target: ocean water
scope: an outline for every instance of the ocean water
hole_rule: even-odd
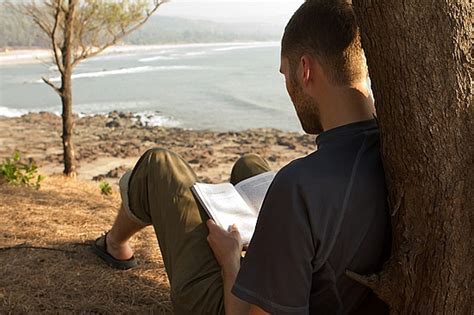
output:
[[[145,121],[151,125],[171,126],[194,129],[227,130],[239,130],[251,128],[275,128],[291,131],[301,131],[293,106],[286,91],[283,77],[279,72],[280,44],[276,42],[174,45],[123,49],[85,61],[76,68],[73,77],[73,111],[83,115],[121,111],[133,112],[142,116]],[[44,75],[54,82],[59,82],[58,72],[52,64],[32,64],[0,66],[0,116],[18,116],[28,112],[46,111],[61,113],[60,98],[46,85],[40,79]]]

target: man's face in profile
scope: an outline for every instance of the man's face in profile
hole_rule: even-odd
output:
[[[310,96],[306,94],[297,79],[297,70],[290,69],[289,61],[287,57],[281,56],[281,62],[280,71],[285,77],[286,88],[291,99],[295,107],[296,112],[304,131],[309,134],[320,134],[323,130],[320,120],[319,111],[319,107],[316,101]]]

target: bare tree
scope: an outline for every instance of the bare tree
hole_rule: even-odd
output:
[[[33,1],[20,4],[9,4],[15,9],[31,17],[36,25],[47,35],[50,41],[54,60],[61,77],[61,85],[57,86],[45,77],[41,78],[60,96],[62,103],[62,115],[63,127],[62,138],[64,153],[64,175],[76,177],[76,162],[72,136],[74,124],[72,110],[72,74],[74,69],[81,61],[99,54],[109,47],[116,44],[126,36],[136,30],[149,20],[149,19],[166,0],[124,0],[120,1],[108,0],[44,0],[39,4]]]
[[[381,274],[362,277],[354,274],[347,274],[370,287],[389,304],[393,314],[474,314],[473,287],[474,246],[473,241],[474,212],[473,205],[473,186],[472,87],[473,60],[472,49],[472,4],[467,0],[442,1],[420,0],[416,1],[370,0],[352,0],[361,27],[363,47],[366,53],[380,123],[383,157],[393,218],[393,245],[392,256]]]

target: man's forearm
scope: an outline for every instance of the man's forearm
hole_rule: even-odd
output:
[[[250,304],[241,300],[232,294],[231,290],[235,282],[239,269],[239,263],[236,263],[223,269],[222,273],[224,289],[224,302],[226,315],[248,315],[250,308]]]

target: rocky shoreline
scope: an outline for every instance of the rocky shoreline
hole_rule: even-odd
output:
[[[314,137],[298,133],[285,132],[274,129],[253,129],[236,132],[217,132],[205,130],[190,130],[178,128],[158,127],[147,126],[134,113],[112,112],[108,114],[80,117],[76,117],[73,141],[75,146],[79,177],[85,179],[105,179],[114,182],[128,169],[132,168],[139,156],[148,149],[154,147],[162,147],[175,151],[188,161],[203,182],[218,182],[228,180],[230,169],[239,156],[248,153],[256,153],[266,158],[274,169],[278,169],[292,160],[307,154],[315,149]],[[34,158],[43,174],[62,173],[61,117],[44,111],[40,113],[31,113],[15,118],[0,117],[0,162],[18,150],[24,158]]]

